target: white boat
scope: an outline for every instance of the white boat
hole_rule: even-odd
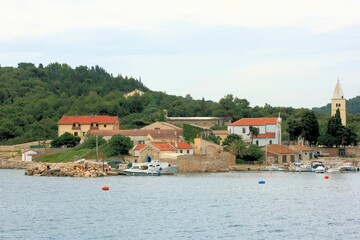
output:
[[[272,166],[268,166],[264,168],[261,168],[260,171],[285,171],[285,169],[283,168],[281,168],[275,165],[270,165]]]
[[[309,165],[302,163],[299,162],[295,163],[295,166],[291,168],[291,171],[300,172],[309,172],[313,171],[311,169],[311,165]]]
[[[167,162],[160,162],[156,160],[152,160],[151,162],[146,162],[147,165],[149,170],[159,171],[161,175],[172,175],[178,170],[178,166],[173,166],[171,165]]]
[[[340,171],[343,172],[352,172],[357,171],[357,167],[353,166],[351,163],[347,162],[348,163],[344,163],[341,167],[340,165]]]
[[[320,168],[317,172],[322,172],[324,170],[325,173],[325,167],[324,163],[319,161],[314,161],[316,162],[312,162],[311,165],[311,169],[314,173],[315,171],[316,173],[316,169],[320,167]]]
[[[316,173],[325,173],[325,168],[323,166],[319,166],[313,171]]]
[[[131,167],[122,171],[123,173],[124,174],[130,176],[160,176],[160,172],[158,170],[154,169],[149,169],[148,165],[145,163],[133,163]]]
[[[330,163],[330,167],[325,171],[328,173],[339,173],[341,170],[341,166],[337,163],[332,163],[331,165]]]

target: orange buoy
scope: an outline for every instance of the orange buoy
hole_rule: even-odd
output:
[[[329,177],[330,176],[326,175],[325,174],[324,179],[329,179]]]
[[[103,185],[102,190],[106,191],[109,190],[109,186],[104,186]]]

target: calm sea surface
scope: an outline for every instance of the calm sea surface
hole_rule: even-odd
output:
[[[323,174],[307,173],[252,173],[236,172],[222,173],[180,174],[173,176],[147,177],[132,177],[124,176],[89,179],[77,178],[35,177],[25,176],[23,170],[0,170],[0,239],[360,239],[360,173],[332,174],[326,181]],[[110,187],[110,191],[101,191],[104,184]],[[266,184],[258,184],[259,180],[265,180]]]

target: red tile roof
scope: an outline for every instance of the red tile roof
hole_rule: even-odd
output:
[[[259,134],[255,136],[254,134],[253,138],[275,138],[275,133],[267,133],[263,134]]]
[[[96,123],[103,124],[115,124],[119,123],[119,120],[117,116],[64,116],[58,121],[58,125],[67,125],[75,123],[86,124]]]
[[[267,149],[268,152],[272,152],[278,154],[295,154],[299,152],[294,151],[289,148],[288,147],[276,144],[270,144],[263,148]]]
[[[290,148],[294,150],[307,151],[313,151],[313,149],[309,147],[302,145],[290,145]]]
[[[151,143],[153,146],[157,148],[161,151],[176,151],[175,147],[174,147],[171,145],[167,143]]]
[[[171,145],[178,149],[193,149],[193,147],[189,144],[186,142],[173,142],[175,143],[171,143]]]
[[[147,144],[137,144],[133,149],[133,151],[139,150],[143,149],[146,145]]]
[[[279,118],[242,118],[228,125],[229,126],[251,126],[268,125],[273,125],[277,123],[277,119]]]

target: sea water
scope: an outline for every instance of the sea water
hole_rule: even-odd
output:
[[[237,172],[189,174],[177,174],[173,176],[119,176],[99,178],[87,178],[43,177],[25,176],[23,170],[0,170],[0,239],[360,239],[360,173],[329,174],[329,179],[324,179],[324,174],[306,173],[275,173]],[[109,192],[101,190],[104,185],[110,186]],[[266,184],[258,184],[262,179]]]

